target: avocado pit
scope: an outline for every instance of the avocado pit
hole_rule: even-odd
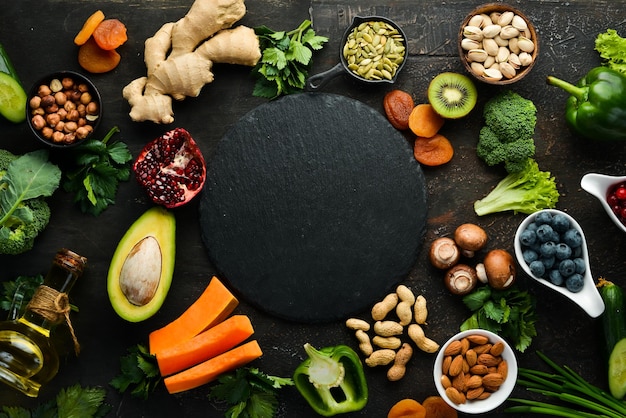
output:
[[[137,243],[132,249],[126,258],[122,267],[119,280],[120,287],[123,294],[130,303],[137,306],[142,306],[150,302],[154,297],[160,281],[162,266],[162,253],[159,243],[155,237],[151,236],[147,236]]]

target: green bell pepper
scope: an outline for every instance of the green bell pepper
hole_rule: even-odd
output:
[[[562,88],[570,94],[566,106],[566,121],[575,132],[589,139],[606,140],[626,140],[626,76],[616,71],[606,67],[596,67],[591,70],[575,85],[569,83],[549,75],[547,79],[548,84]]]
[[[348,346],[342,345],[327,347],[317,350],[308,343],[305,343],[304,348],[308,356],[295,370],[293,378],[296,388],[309,404],[321,416],[332,416],[337,414],[361,410],[368,402],[368,389],[362,364],[358,354]]]

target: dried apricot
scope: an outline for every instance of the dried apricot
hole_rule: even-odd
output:
[[[383,102],[384,109],[388,120],[396,129],[405,130],[409,128],[409,116],[414,107],[414,102],[411,95],[409,93],[399,90],[392,90],[385,95]]]
[[[114,50],[126,42],[128,38],[126,26],[122,22],[117,19],[105,19],[96,27],[92,35],[99,47],[105,50]]]
[[[83,26],[79,32],[74,39],[74,43],[79,46],[84,44],[92,35],[95,30],[99,25],[105,18],[104,13],[100,10],[98,10],[88,17]]]
[[[79,48],[78,59],[79,64],[82,68],[91,73],[104,73],[113,70],[119,64],[121,57],[115,50],[105,50],[99,47],[98,45],[92,37]]]
[[[445,123],[445,119],[436,112],[431,104],[427,103],[419,104],[411,111],[409,118],[409,127],[413,133],[419,137],[432,137],[438,132]]]
[[[440,134],[437,134],[429,138],[423,137],[417,137],[414,144],[414,156],[417,161],[424,165],[431,166],[436,166],[444,164],[448,162],[452,159],[454,152],[453,146],[447,138]]]

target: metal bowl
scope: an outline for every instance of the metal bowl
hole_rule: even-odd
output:
[[[501,3],[489,3],[477,7],[469,13],[461,23],[458,36],[458,47],[459,55],[464,66],[469,73],[478,80],[487,84],[500,85],[505,85],[517,82],[523,78],[529,73],[536,62],[539,51],[539,42],[534,25],[526,15],[515,7]],[[480,68],[481,62],[472,60],[469,56],[470,46],[465,45],[464,40],[471,39],[475,33],[473,30],[469,36],[466,32],[468,26],[476,27],[473,20],[478,16],[489,17],[489,21],[485,19],[477,26],[483,30],[477,36],[485,35],[485,27],[492,23],[505,12],[512,13],[520,18],[520,22],[524,22],[527,29],[521,32],[523,36],[532,41],[533,49],[525,55],[517,52],[519,47],[510,45],[512,41],[495,38],[490,38],[496,40],[496,45],[502,46],[506,43],[506,48],[515,53],[518,58],[522,58],[522,64],[530,57],[531,61],[528,65],[522,65],[513,58],[505,59],[506,70],[500,71],[501,77],[494,77]],[[485,46],[483,41],[475,41],[480,43],[473,50],[476,55],[485,55],[475,50],[485,51],[493,49],[493,41],[489,47]],[[504,22],[502,27],[513,28],[512,24]],[[512,74],[509,64],[516,71]],[[497,61],[495,56],[488,53],[493,59]],[[472,62],[475,62],[473,67]]]
[[[355,16],[351,24],[345,31],[343,36],[339,53],[340,59],[340,63],[328,70],[318,74],[309,77],[306,83],[306,90],[311,91],[320,89],[337,76],[346,73],[357,81],[369,84],[394,83],[406,62],[407,48],[406,35],[399,25],[390,19],[382,16]],[[352,64],[343,52],[347,46],[351,34],[363,24],[367,24],[369,22],[382,22],[389,25],[396,30],[399,36],[395,39],[400,42],[404,49],[402,62],[398,64],[394,72],[386,77],[383,76],[369,77],[360,74],[352,69]],[[372,53],[373,56],[382,55]]]
[[[42,77],[33,84],[28,93],[28,103],[26,109],[26,119],[31,130],[37,139],[47,146],[55,148],[65,148],[74,147],[94,134],[102,118],[102,102],[100,94],[93,82],[80,73],[64,70],[66,71],[57,71]],[[68,79],[73,82],[70,87]],[[89,105],[90,112],[86,111]],[[59,97],[55,96],[59,92]]]

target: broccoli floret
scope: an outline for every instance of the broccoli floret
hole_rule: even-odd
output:
[[[527,159],[535,157],[535,146],[533,137],[536,123],[536,108],[533,102],[512,91],[504,91],[488,101],[485,105],[483,113],[485,120],[485,125],[481,129],[477,146],[477,155],[490,166],[503,164],[508,173],[518,172],[524,169]]]
[[[480,216],[498,212],[511,211],[515,213],[521,213],[530,214],[541,210],[555,207],[560,195],[557,189],[555,180],[551,173],[540,171],[537,162],[533,159],[528,159],[522,171],[515,173],[510,173],[500,181],[492,191],[482,199],[475,202],[474,207],[475,213]]]
[[[48,224],[51,215],[51,211],[49,206],[42,196],[20,202],[13,214],[3,221],[0,227],[0,254],[6,254],[13,255],[22,253],[33,248],[35,238],[39,235]],[[3,179],[11,162],[19,157],[5,150],[0,149],[0,189],[7,187]],[[0,220],[5,216],[0,214]]]

